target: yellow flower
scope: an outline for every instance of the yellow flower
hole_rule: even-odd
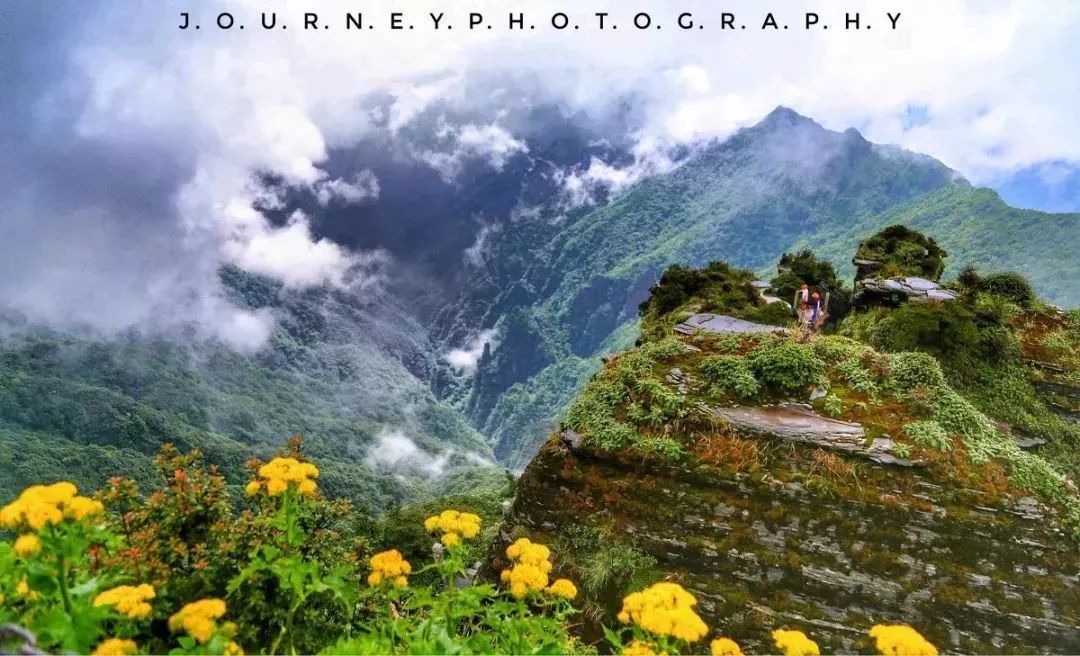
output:
[[[224,656],[245,656],[245,653],[241,647],[234,641],[230,641],[225,647],[223,651]]]
[[[772,636],[777,647],[785,656],[819,656],[820,652],[817,644],[806,636],[803,632],[795,630],[773,630]]]
[[[78,497],[75,485],[69,482],[62,481],[49,485],[36,485],[26,488],[15,501],[0,509],[0,526],[11,529],[18,528],[24,524],[35,532],[48,525],[59,523],[65,516],[70,519],[81,520],[89,516],[102,513],[104,509],[100,502],[86,497]]]
[[[518,598],[522,598],[530,592],[544,590],[548,585],[548,575],[552,568],[550,560],[550,551],[546,546],[532,542],[527,538],[520,538],[507,548],[506,553],[514,564],[511,568],[502,572],[500,576],[503,582],[508,583],[512,595]],[[560,588],[565,589],[560,583]]]
[[[273,496],[279,495],[287,490],[290,484],[296,484],[300,493],[309,496],[315,495],[316,486],[312,479],[318,478],[319,472],[317,468],[313,463],[300,462],[294,458],[279,458],[274,459],[260,467],[257,472],[258,478],[266,485],[267,493]],[[248,489],[253,488],[249,482]]]
[[[317,490],[317,484],[312,480],[308,479],[301,481],[298,485],[298,490],[300,494],[309,497],[314,497]]]
[[[391,582],[398,587],[407,587],[407,575],[411,573],[411,564],[403,558],[399,551],[393,549],[373,555],[368,561],[372,571],[368,578],[369,585],[376,586],[384,582]]]
[[[16,586],[16,592],[20,598],[30,601],[34,601],[39,597],[38,593],[29,587],[27,579],[25,577],[19,581]]]
[[[622,649],[622,656],[656,656],[656,652],[646,643],[638,641],[634,641]]]
[[[724,637],[713,640],[710,645],[710,649],[712,656],[743,656],[741,649],[737,643],[729,638]]]
[[[878,651],[887,656],[937,656],[938,649],[914,629],[905,625],[875,625],[869,632],[870,636],[874,638]]]
[[[459,545],[461,541],[460,536],[456,533],[451,532],[449,533],[445,533],[439,540],[447,547],[453,547]]]
[[[256,480],[251,480],[245,487],[245,494],[248,496],[253,496],[259,493],[261,488],[261,484]]]
[[[623,623],[633,623],[644,630],[659,636],[671,636],[687,642],[697,642],[709,632],[704,622],[692,608],[698,603],[693,596],[678,584],[667,582],[659,582],[640,592],[632,593],[624,598],[622,610],[617,617]]]
[[[577,596],[577,589],[573,582],[565,578],[561,578],[554,581],[547,589],[553,595],[572,600]]]
[[[130,618],[137,619],[145,617],[150,614],[152,607],[147,601],[156,597],[154,588],[147,584],[141,584],[137,586],[122,585],[103,592],[96,596],[93,603],[94,607],[113,606],[117,612]]]
[[[26,534],[18,537],[14,543],[13,549],[16,555],[23,557],[33,555],[39,552],[41,548],[41,540],[34,534]]]
[[[211,598],[189,603],[168,619],[168,627],[175,632],[181,629],[199,642],[204,643],[212,637],[216,628],[216,620],[224,615],[226,611],[225,602],[220,599]]]
[[[110,638],[101,642],[92,653],[92,656],[129,656],[138,653],[138,648],[135,642],[127,639],[114,638]]]
[[[66,503],[64,511],[64,516],[78,521],[87,517],[100,514],[104,512],[104,507],[102,503],[96,500],[86,497],[78,496],[71,499]]]
[[[479,534],[482,521],[480,517],[472,513],[458,511],[448,508],[437,515],[426,518],[424,522],[425,530],[432,533],[439,532],[446,534],[456,534],[459,538],[470,539],[474,538]],[[458,540],[452,539],[454,545],[459,544]],[[444,544],[451,546],[444,540]]]

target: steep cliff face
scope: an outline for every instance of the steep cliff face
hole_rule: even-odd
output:
[[[1080,647],[1080,560],[1075,543],[1056,526],[1052,511],[1030,496],[996,496],[931,477],[926,469],[869,465],[855,477],[829,472],[841,468],[818,451],[764,441],[737,443],[717,436],[712,446],[734,457],[741,451],[770,452],[768,467],[743,473],[729,466],[681,465],[604,452],[583,445],[571,435],[551,439],[524,472],[510,522],[547,539],[572,525],[614,527],[614,535],[655,557],[659,569],[695,593],[707,623],[755,652],[770,652],[769,630],[782,626],[796,626],[813,636],[825,650],[841,653],[870,650],[865,631],[875,623],[898,622],[915,626],[940,648],[971,653],[1076,653]]]

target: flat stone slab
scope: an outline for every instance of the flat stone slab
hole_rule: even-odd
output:
[[[727,423],[737,432],[749,435],[774,437],[865,457],[881,464],[914,467],[917,463],[892,455],[893,442],[888,439],[876,439],[870,444],[866,445],[867,437],[861,424],[842,421],[825,417],[797,405],[780,405],[776,406],[742,406],[711,408],[713,415]]]
[[[956,299],[956,292],[943,288],[936,282],[917,277],[905,277],[888,279],[866,278],[857,283],[857,292],[861,293],[884,294],[901,294],[913,301],[935,300],[940,301],[951,301]]]
[[[705,330],[717,333],[736,333],[740,334],[755,333],[790,332],[786,328],[756,323],[728,316],[703,313],[692,316],[675,327],[675,331],[687,335],[693,334],[695,330]]]

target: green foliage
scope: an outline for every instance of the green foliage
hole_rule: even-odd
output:
[[[934,239],[904,225],[897,224],[886,227],[859,244],[855,258],[862,260],[869,260],[882,263],[877,273],[884,277],[915,276],[937,281],[944,271],[946,258],[948,254]]]
[[[752,372],[746,358],[729,355],[717,355],[708,357],[700,363],[699,370],[703,379],[711,383],[722,394],[733,393],[737,396],[744,398],[752,397],[758,393],[760,387]]]
[[[917,444],[945,452],[950,451],[953,446],[948,434],[936,421],[921,421],[905,424],[903,428],[904,434],[910,439]]]
[[[234,486],[245,479],[244,461],[252,453],[266,457],[275,450],[271,440],[298,432],[313,435],[309,448],[323,462],[327,491],[351,498],[373,511],[434,492],[427,482],[414,475],[400,477],[371,470],[362,456],[382,431],[394,426],[434,452],[449,448],[488,456],[490,449],[462,418],[440,402],[405,367],[370,345],[333,346],[325,344],[306,347],[299,361],[290,364],[275,361],[281,353],[272,349],[257,356],[244,356],[215,343],[132,338],[102,342],[30,329],[7,335],[0,343],[0,466],[10,474],[0,478],[0,492],[13,494],[30,481],[68,479],[89,490],[103,485],[107,472],[156,483],[151,460],[162,444],[171,443],[181,450],[200,449]],[[477,467],[462,458],[455,459],[450,469]]]
[[[826,414],[835,417],[839,417],[843,411],[843,403],[842,399],[834,394],[828,394],[823,400],[823,407]]]
[[[819,335],[810,343],[815,353],[823,360],[831,364],[844,362],[844,361],[860,359],[873,351],[865,344],[852,338],[836,335]]]
[[[4,526],[24,533],[16,547],[0,542],[0,621],[13,621],[34,634],[41,649],[89,653],[108,636],[132,640],[140,653],[212,654],[239,653],[242,646],[253,653],[553,653],[585,651],[566,633],[575,587],[565,580],[560,588],[534,584],[521,594],[472,581],[467,571],[476,552],[467,543],[478,538],[480,519],[449,541],[444,534],[442,559],[415,570],[395,550],[371,555],[362,541],[338,532],[349,503],[320,498],[314,481],[320,474],[312,464],[300,461],[299,441],[292,442],[283,456],[262,467],[253,462],[256,478],[248,485],[246,507],[241,511],[227,495],[223,479],[201,463],[198,454],[181,455],[168,448],[155,461],[167,482],[161,492],[141,500],[132,481],[115,478],[100,495],[110,513],[88,498],[79,498],[90,510],[79,516],[65,506],[63,517],[39,527],[3,508]],[[104,590],[122,600],[136,593],[143,606],[136,610],[99,596]],[[424,518],[410,514],[397,517],[433,531]]]
[[[657,562],[655,558],[632,545],[616,539],[595,527],[575,524],[560,528],[563,539],[556,549],[556,554],[571,566],[591,598],[601,598],[622,594],[638,586],[653,575]]]
[[[786,339],[764,342],[751,352],[748,359],[749,368],[761,383],[778,391],[795,392],[824,381],[826,368],[824,362],[818,358],[810,346]]]
[[[1024,308],[1029,308],[1037,297],[1033,288],[1026,276],[1017,272],[1001,272],[987,275],[982,278],[978,288],[992,295],[1004,298]]]

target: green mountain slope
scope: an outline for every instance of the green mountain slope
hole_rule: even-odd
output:
[[[505,270],[491,270],[503,292],[495,298],[456,300],[458,307],[482,307],[480,323],[505,327],[501,344],[482,359],[468,406],[471,421],[496,439],[499,454],[520,454],[524,460],[511,458],[511,464],[522,465],[543,436],[542,421],[530,429],[520,421],[523,412],[513,407],[520,399],[547,398],[544,416],[551,416],[551,399],[569,400],[572,391],[560,387],[582,378],[580,369],[573,376],[559,375],[569,357],[593,362],[612,333],[637,317],[637,307],[663,269],[674,263],[701,265],[718,258],[769,276],[783,252],[809,247],[845,268],[845,276],[853,273],[848,262],[856,244],[887,224],[902,223],[931,232],[950,253],[953,266],[975,263],[981,270],[1008,269],[1025,273],[1048,300],[1065,305],[1080,304],[1080,260],[1073,255],[1080,249],[1080,215],[1043,213],[1009,208],[992,191],[975,188],[935,159],[890,147],[871,144],[856,131],[832,132],[786,108],[778,108],[759,124],[699,152],[673,171],[638,183],[606,205],[555,226],[546,246],[509,236],[497,243],[493,261],[533,261],[516,279]]]
[[[0,494],[9,498],[31,482],[69,479],[91,490],[101,485],[107,475],[126,475],[150,481],[152,456],[168,441],[182,450],[199,449],[223,469],[229,483],[240,484],[249,478],[243,464],[253,456],[269,457],[293,434],[303,434],[306,451],[325,462],[322,486],[375,511],[436,493],[446,472],[471,472],[477,476],[502,475],[498,469],[477,464],[493,460],[489,445],[454,410],[438,401],[427,386],[402,363],[425,356],[422,348],[406,341],[424,333],[386,301],[367,307],[357,299],[323,291],[287,292],[265,281],[232,270],[223,273],[238,301],[273,311],[280,321],[268,347],[256,355],[244,356],[219,344],[166,337],[97,338],[60,333],[12,322],[0,347]]]

